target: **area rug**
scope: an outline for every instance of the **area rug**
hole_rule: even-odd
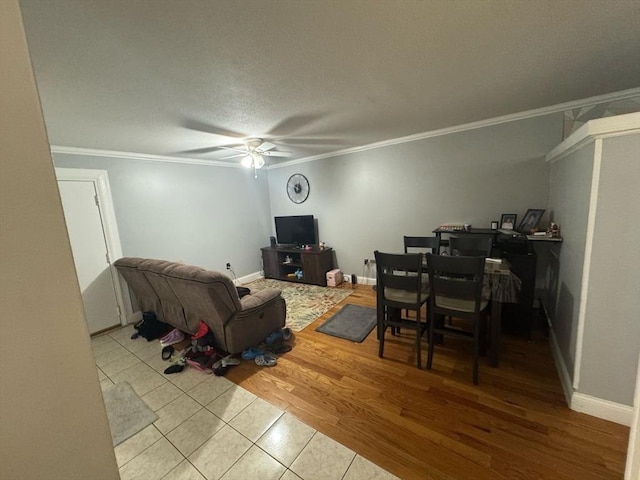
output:
[[[268,288],[275,288],[282,291],[282,295],[286,302],[287,314],[287,326],[294,331],[300,331],[334,306],[342,301],[351,294],[353,290],[326,287],[268,279],[260,279],[245,285],[253,291],[259,291]]]
[[[121,443],[154,422],[158,417],[140,398],[133,389],[127,382],[122,382],[104,390],[103,395],[114,447]]]
[[[362,306],[348,304],[315,330],[323,333],[337,337],[360,343],[365,339],[377,324],[376,309]]]

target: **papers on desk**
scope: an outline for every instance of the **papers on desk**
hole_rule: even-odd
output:
[[[485,260],[486,263],[501,264],[503,260],[502,258],[491,258],[487,257]]]

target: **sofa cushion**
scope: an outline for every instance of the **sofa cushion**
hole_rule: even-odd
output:
[[[162,260],[148,259],[143,261],[139,264],[138,269],[142,272],[154,289],[159,297],[162,311],[163,321],[170,324],[179,329],[184,330],[188,330],[182,303],[180,302],[164,275],[164,270],[175,264],[172,262]]]
[[[167,280],[184,308],[187,325],[191,333],[197,330],[200,320],[205,321],[218,341],[224,340],[224,325],[232,319],[241,308],[240,300],[237,292],[229,277],[219,272],[210,271],[196,266],[174,264],[163,271]]]

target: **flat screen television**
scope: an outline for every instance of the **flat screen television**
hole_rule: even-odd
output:
[[[277,240],[279,244],[294,245],[313,245],[317,244],[314,217],[313,215],[303,215],[299,216],[274,216]]]

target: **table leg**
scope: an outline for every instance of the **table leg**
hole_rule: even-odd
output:
[[[502,303],[492,299],[491,312],[490,340],[489,363],[492,367],[499,367],[500,343],[501,321],[501,315]]]

